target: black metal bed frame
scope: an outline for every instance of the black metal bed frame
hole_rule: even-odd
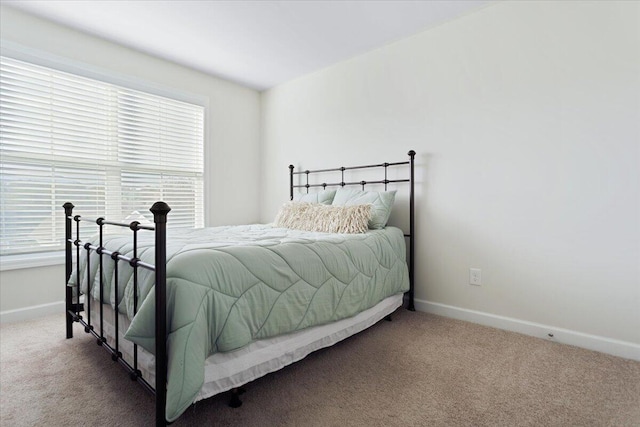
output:
[[[79,215],[72,216],[74,205],[68,202],[63,205],[65,213],[65,271],[66,275],[65,288],[66,339],[73,338],[73,323],[77,322],[84,326],[84,331],[94,336],[98,345],[110,353],[113,361],[118,362],[128,371],[131,379],[142,384],[145,389],[155,395],[155,408],[156,426],[166,426],[165,409],[166,404],[167,358],[166,339],[167,335],[166,318],[166,230],[167,216],[171,209],[166,203],[158,201],[150,209],[154,216],[154,226],[143,225],[137,221],[126,223],[108,221],[102,217],[95,219],[84,218]],[[118,296],[118,262],[127,262],[133,269],[134,303],[134,316],[138,308],[138,268],[143,268],[155,272],[155,361],[156,387],[151,386],[143,377],[138,367],[138,349],[135,343],[133,347],[133,366],[124,359],[120,351],[118,309],[114,310],[115,341],[113,346],[108,343],[104,333],[103,314],[103,255],[109,256],[114,261],[114,291]],[[410,161],[294,172],[294,166],[290,164],[290,196],[293,200],[294,188],[308,188],[317,187],[359,185],[364,189],[366,184],[384,184],[386,189],[389,183],[409,182],[410,191],[409,196],[410,213],[409,224],[410,232],[404,236],[409,238],[409,269],[410,289],[408,293],[408,309],[414,312],[414,164],[415,150],[408,151]],[[100,296],[99,321],[99,332],[91,322],[91,304],[87,301],[87,320],[80,314],[85,310],[80,298],[81,271],[77,267],[75,302],[73,288],[67,285],[73,273],[73,245],[76,249],[76,261],[79,268],[81,248],[86,251],[87,261],[86,265],[88,289],[90,289],[90,252],[95,251],[99,256],[99,292]],[[103,234],[105,225],[128,228],[132,231],[133,249],[133,258],[127,257],[116,251],[110,251],[103,246]],[[137,257],[137,247],[138,233],[142,230],[155,232],[155,265],[147,264]],[[384,180],[374,181],[344,182],[344,171],[349,170],[374,168],[384,167]],[[80,240],[80,224],[83,221],[95,222],[99,228],[99,246]],[[342,181],[337,183],[309,184],[309,174],[328,172],[342,171]],[[387,167],[410,165],[410,176],[406,179],[387,180]],[[306,184],[294,184],[294,175],[306,175]],[[231,401],[239,403],[236,389]],[[73,222],[77,239],[73,239]]]

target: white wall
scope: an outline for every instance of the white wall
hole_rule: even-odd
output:
[[[449,313],[467,313],[524,325],[540,325],[582,336],[594,336],[606,345],[620,339],[637,352],[640,344],[640,2],[528,2],[500,2],[469,15],[267,91],[262,95],[262,222],[271,220],[287,196],[287,164],[308,168],[325,167],[404,159],[409,148],[417,150],[417,260],[416,297],[423,309],[449,308]],[[470,267],[482,268],[483,286],[475,287],[468,284]]]
[[[158,86],[210,99],[207,114],[208,131],[205,149],[208,181],[205,185],[207,193],[206,220],[207,225],[250,223],[257,221],[259,208],[259,190],[256,185],[259,179],[259,122],[260,96],[258,92],[226,81],[101,40],[37,18],[3,5],[0,11],[0,35],[3,41],[19,45],[94,68]],[[64,268],[60,266],[23,270],[13,270],[0,273],[0,311],[4,312],[32,305],[50,304],[64,299]],[[243,198],[237,197],[238,188],[242,189]],[[229,185],[232,178],[235,185]]]

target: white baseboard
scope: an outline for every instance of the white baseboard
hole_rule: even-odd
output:
[[[416,299],[415,306],[417,310],[443,316],[519,333],[579,347],[629,359],[640,361],[640,345],[630,342],[612,339],[565,329],[487,313]]]
[[[12,310],[8,310],[0,312],[0,323],[11,323],[23,321],[58,313],[63,314],[65,310],[65,302],[62,301],[57,302],[33,306]]]

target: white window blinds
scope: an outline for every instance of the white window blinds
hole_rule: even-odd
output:
[[[90,218],[102,216],[113,221],[154,220],[148,208],[156,201],[163,200],[171,206],[167,227],[203,227],[203,141],[204,111],[203,107],[70,74],[1,56],[0,81],[0,254],[6,255],[63,249],[64,231],[64,214],[61,206],[68,201],[77,206],[73,211]]]

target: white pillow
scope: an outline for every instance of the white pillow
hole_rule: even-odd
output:
[[[379,192],[375,191],[364,191],[353,189],[340,188],[337,191],[332,203],[332,205],[341,206],[347,206],[365,204],[373,204],[371,216],[369,223],[369,228],[374,229],[380,229],[385,227],[389,218],[395,200],[396,190]]]
[[[336,193],[336,190],[322,190],[324,191],[309,193],[294,193],[293,201],[301,202],[316,203],[330,205],[332,202]]]
[[[372,209],[370,204],[361,205],[339,206],[328,205],[303,202],[287,202],[282,207],[276,217],[274,222],[276,227],[295,229],[308,231],[334,233],[363,233],[368,231],[368,223],[370,219]]]

